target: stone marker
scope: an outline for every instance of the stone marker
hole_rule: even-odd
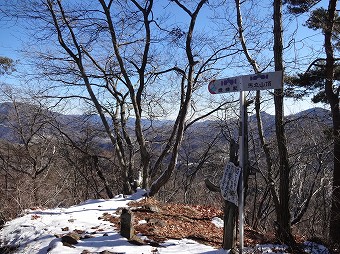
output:
[[[133,216],[132,212],[128,209],[127,208],[123,208],[121,215],[120,234],[128,239],[131,239],[134,235],[135,234],[133,224]]]

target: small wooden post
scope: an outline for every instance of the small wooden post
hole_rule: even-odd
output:
[[[236,242],[237,238],[236,233],[236,226],[237,210],[237,206],[231,202],[225,201],[224,204],[224,221],[223,242],[223,249],[228,250],[229,248],[232,252],[230,253],[235,253],[233,252],[236,247]]]
[[[223,243],[223,249],[228,250],[226,249],[231,249],[233,252],[236,247],[237,236],[236,233],[237,233],[236,226],[238,210],[237,206],[231,202],[225,201],[224,204],[224,222]],[[230,142],[230,162],[234,163],[235,165],[238,161],[237,162],[238,155],[238,145],[234,139],[233,138]]]
[[[237,229],[236,227],[238,210],[237,206],[233,203],[228,201],[224,201],[224,220],[223,243],[223,249],[227,250],[231,249],[231,253],[236,253],[237,233]],[[238,145],[233,138],[230,142],[230,156],[229,154],[230,159],[229,161],[237,165],[238,161],[238,149],[239,149]],[[216,192],[220,192],[220,187],[212,183],[209,179],[205,179],[205,183],[207,188],[211,191]]]

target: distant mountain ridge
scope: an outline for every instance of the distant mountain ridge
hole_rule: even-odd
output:
[[[84,114],[74,115],[69,115],[58,113],[43,109],[43,110],[37,106],[29,104],[19,103],[16,104],[19,114],[22,113],[20,117],[22,122],[28,121],[25,117],[29,118],[29,114],[43,114],[41,121],[46,120],[48,118],[57,120],[60,124],[75,133],[80,131],[82,124],[86,124],[100,128],[102,128],[100,117],[97,115],[88,115]],[[11,142],[19,142],[14,130],[12,129],[16,127],[16,120],[17,116],[12,117],[15,113],[14,108],[14,104],[10,102],[0,103],[0,139],[2,139]],[[287,120],[298,119],[317,118],[321,121],[328,122],[331,124],[331,120],[330,111],[319,107],[308,109],[298,113],[286,116]],[[275,123],[275,116],[261,111],[261,116],[262,118],[264,131],[273,130]],[[161,128],[168,125],[174,121],[170,120],[153,120],[143,119],[142,122],[145,127],[154,126],[152,127]],[[196,124],[196,126],[208,126],[215,121],[207,120]],[[256,115],[249,115],[249,124],[256,124]],[[133,128],[135,119],[131,118],[128,122],[129,127]],[[112,120],[108,119],[110,125]]]
[[[331,112],[328,110],[320,107],[311,108],[297,113],[285,116],[285,122],[284,120],[286,131],[290,129],[295,129],[294,125],[289,123],[299,123],[299,126],[302,127],[310,124],[312,120],[317,120],[317,122],[321,122],[327,125],[331,126],[332,122],[331,116]],[[264,135],[267,137],[274,135],[275,131],[275,115],[272,115],[265,112],[261,112],[261,115]],[[249,118],[249,124],[255,126],[257,121],[256,115],[251,115]]]

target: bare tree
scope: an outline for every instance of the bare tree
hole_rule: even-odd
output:
[[[260,91],[256,93],[255,107],[256,111],[259,136],[262,148],[265,152],[269,184],[269,189],[271,192],[276,209],[277,221],[278,225],[277,229],[278,237],[290,245],[294,245],[294,238],[292,237],[290,225],[289,196],[289,174],[290,168],[288,158],[287,147],[285,137],[283,119],[283,89],[276,89],[274,93],[276,133],[279,155],[280,181],[278,195],[273,184],[272,167],[272,156],[268,148],[263,132],[260,110]],[[282,54],[283,50],[282,33],[282,2],[278,1],[274,1],[274,12],[273,16],[274,22],[274,29],[273,33],[274,41],[274,50],[275,70],[283,70],[283,63]],[[255,73],[261,72],[256,61],[253,59],[248,50],[243,33],[242,18],[240,8],[240,1],[236,0],[237,20],[239,35],[243,51],[249,63],[252,67]]]
[[[42,191],[49,184],[48,177],[52,175],[51,169],[55,167],[55,163],[57,159],[56,151],[58,143],[51,134],[49,128],[49,124],[52,119],[41,105],[32,105],[17,101],[10,92],[6,89],[6,102],[1,105],[3,110],[1,122],[3,126],[7,131],[7,141],[2,141],[4,145],[0,152],[1,167],[5,174],[6,178],[5,185],[6,192],[4,196],[8,198],[5,203],[9,202],[13,205],[18,207],[17,213],[26,208],[41,205],[49,200],[56,193],[51,191],[50,196]],[[43,201],[42,195],[45,195],[45,201]],[[12,204],[15,199],[16,204]]]
[[[29,1],[24,14],[33,23],[32,27],[46,27],[40,33],[36,33],[37,42],[42,42],[46,39],[55,44],[44,52],[36,51],[40,56],[36,58],[41,74],[52,81],[59,95],[48,95],[61,100],[79,98],[93,105],[102,122],[114,148],[123,177],[124,186],[122,192],[131,193],[131,183],[140,170],[143,177],[143,188],[150,187],[149,195],[155,195],[168,180],[176,166],[177,160],[186,126],[215,112],[205,110],[203,114],[197,110],[194,95],[213,74],[216,63],[235,53],[229,50],[230,46],[211,45],[202,43],[205,39],[201,35],[195,36],[195,28],[198,15],[208,1],[204,0],[186,6],[179,1],[174,1],[170,4],[184,12],[189,19],[187,30],[177,27],[168,27],[160,13],[156,19],[158,9],[154,5],[154,1],[106,1],[100,0],[89,3],[82,2],[69,4],[59,1],[36,1],[34,9],[30,8],[33,2]],[[156,112],[166,111],[163,101],[170,92],[175,96],[167,99],[174,106],[168,107],[175,119],[166,142],[157,158],[152,155],[152,140],[148,140],[146,136],[150,128],[144,125],[143,117],[154,116]],[[133,132],[129,131],[128,122],[133,117]],[[62,94],[66,87],[68,94]],[[155,181],[150,185],[150,177]],[[170,55],[162,54],[163,50]],[[36,49],[32,45],[31,52]]]
[[[283,240],[286,243],[293,247],[295,246],[295,240],[291,231],[290,221],[291,219],[289,207],[289,200],[290,196],[289,189],[289,180],[290,168],[287,145],[284,124],[283,98],[284,98],[283,88],[279,89],[275,89],[274,93],[275,113],[275,119],[276,135],[278,147],[279,161],[279,172],[280,176],[279,193],[279,212],[277,213],[278,233],[279,238]],[[275,71],[283,71],[283,37],[282,14],[282,0],[275,0],[273,5],[274,9],[273,17],[274,21],[274,28],[273,32],[274,38],[274,45],[273,49],[274,53]]]

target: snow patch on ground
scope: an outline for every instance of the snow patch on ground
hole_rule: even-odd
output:
[[[219,228],[223,228],[224,226],[224,222],[221,218],[217,217],[214,217],[212,220],[212,222],[215,226]]]
[[[153,247],[148,245],[138,246],[129,243],[126,238],[120,236],[119,230],[113,227],[112,223],[101,219],[104,213],[114,214],[118,208],[127,207],[127,203],[133,200],[138,200],[143,197],[144,191],[140,190],[132,196],[119,195],[112,199],[108,200],[101,199],[97,200],[89,200],[78,205],[67,208],[63,208],[32,210],[26,211],[26,214],[7,223],[0,232],[0,242],[1,246],[18,246],[18,249],[13,253],[28,254],[78,254],[85,250],[91,253],[99,253],[105,250],[115,253],[138,254],[144,253],[163,254],[177,253],[186,254],[224,254],[229,252],[222,249],[218,250],[210,246],[204,245],[189,239],[169,240],[157,247]],[[72,247],[64,246],[59,237],[75,230],[82,231],[89,235],[90,238],[81,239]],[[280,253],[284,253],[284,246],[266,245],[260,245],[253,248],[245,248],[244,253]],[[312,254],[329,254],[328,250],[324,247],[307,241],[305,250]],[[223,220],[216,217],[212,221],[217,227],[223,227]],[[141,221],[138,223],[145,223],[145,221]]]

